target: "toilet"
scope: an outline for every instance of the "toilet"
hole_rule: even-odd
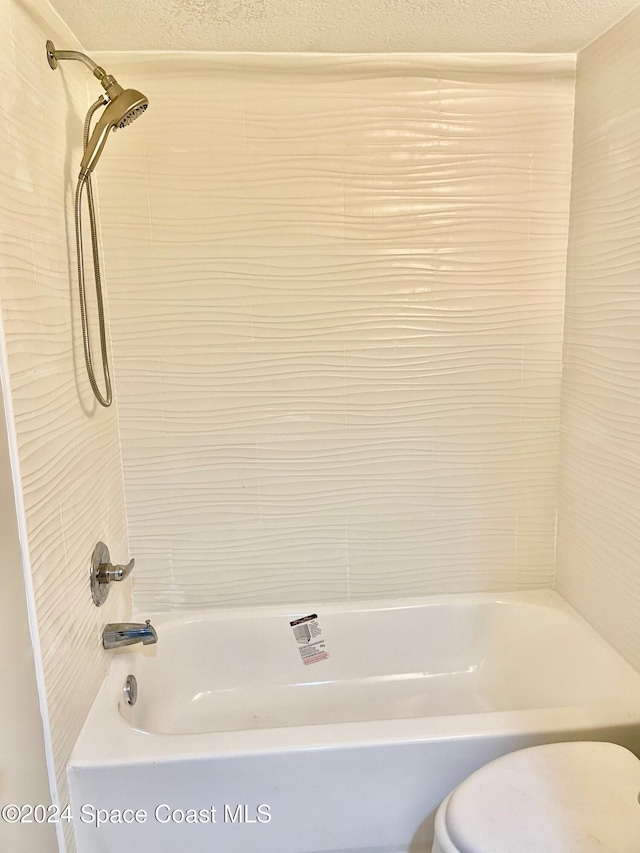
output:
[[[458,786],[438,808],[435,823],[435,837],[432,853],[640,853],[640,760],[628,750],[615,744],[595,742],[572,742],[537,746],[508,754],[479,769]]]

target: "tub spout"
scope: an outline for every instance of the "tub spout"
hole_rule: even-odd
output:
[[[149,619],[144,624],[138,623],[113,623],[109,624],[104,628],[102,638],[104,649],[113,649],[135,644],[140,643],[144,645],[153,644],[157,643],[158,638],[157,633],[151,624]]]

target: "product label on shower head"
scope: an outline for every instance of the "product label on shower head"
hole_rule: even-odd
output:
[[[326,649],[325,641],[322,637],[322,633],[319,623],[317,614],[312,614],[290,622],[302,661],[304,665],[309,665],[327,659],[329,655]]]

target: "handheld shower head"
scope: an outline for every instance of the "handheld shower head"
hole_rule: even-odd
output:
[[[51,41],[46,41],[47,59],[51,68],[55,70],[60,60],[78,60],[91,69],[94,75],[101,83],[105,91],[105,96],[108,100],[105,110],[96,125],[86,148],[81,164],[80,177],[85,178],[92,172],[104,148],[109,131],[128,126],[146,110],[149,103],[146,96],[134,89],[123,89],[112,76],[85,54],[77,51],[57,50]]]
[[[51,69],[56,69],[60,60],[77,60],[87,66],[102,85],[104,93],[89,109],[85,120],[83,137],[84,153],[76,186],[74,206],[78,284],[83,344],[86,368],[90,386],[99,404],[107,408],[112,402],[112,388],[110,375],[100,267],[99,246],[91,174],[104,148],[110,130],[126,127],[142,114],[148,107],[148,98],[136,90],[122,88],[113,77],[86,55],[77,51],[57,50],[51,41],[46,41],[47,60]],[[91,244],[100,340],[100,347],[105,390],[101,390],[95,376],[87,310],[83,237],[82,230],[82,196],[86,191],[91,235]],[[104,110],[89,138],[93,115],[102,106]]]
[[[148,98],[135,89],[123,90],[115,81],[106,92],[111,99],[97,123],[89,140],[81,162],[80,175],[85,176],[92,172],[105,146],[109,131],[124,128],[137,119],[148,108]],[[114,88],[120,91],[113,92]]]

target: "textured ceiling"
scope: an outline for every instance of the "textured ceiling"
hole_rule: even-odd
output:
[[[441,52],[576,52],[638,5],[638,0],[107,0],[52,0],[56,8],[88,50],[311,51],[348,52],[407,51]]]

